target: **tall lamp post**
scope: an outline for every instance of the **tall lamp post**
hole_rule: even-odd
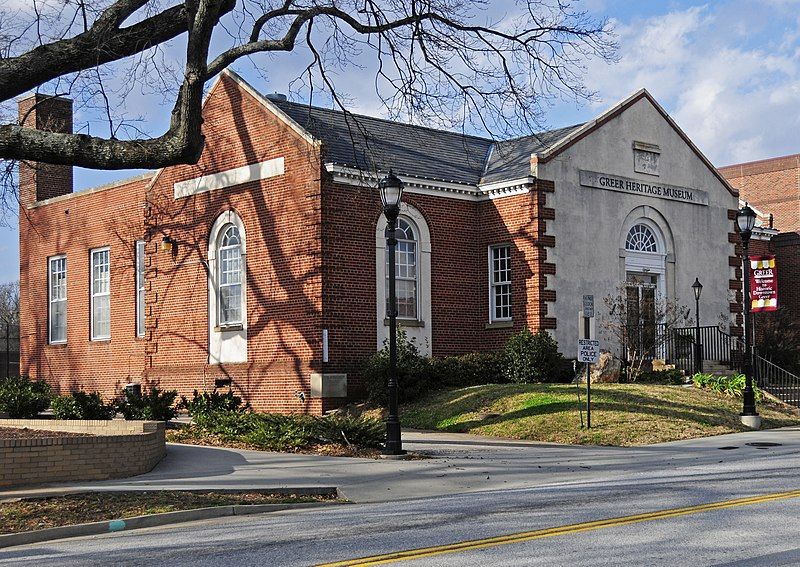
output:
[[[758,427],[758,415],[755,404],[755,396],[752,381],[752,351],[750,334],[752,329],[750,290],[749,263],[748,245],[756,219],[756,212],[746,204],[739,210],[736,218],[743,247],[743,267],[744,293],[743,297],[745,333],[745,357],[743,368],[746,380],[746,385],[743,394],[743,404],[742,421],[748,424],[753,423],[753,427]]]
[[[695,281],[691,286],[693,290],[696,302],[696,327],[695,354],[694,365],[695,373],[703,373],[703,355],[700,331],[699,306],[699,301],[703,287],[697,276]]]
[[[397,314],[395,253],[397,241],[395,232],[404,184],[390,169],[388,176],[380,180],[379,185],[384,214],[387,220],[387,233],[389,282],[388,297],[389,335],[389,352],[390,358],[388,382],[388,415],[386,423],[386,438],[384,454],[389,455],[402,455],[401,427],[398,414],[397,348],[396,341],[396,322]]]

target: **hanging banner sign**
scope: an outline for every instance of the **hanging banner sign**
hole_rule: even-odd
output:
[[[767,256],[749,256],[750,268],[750,290],[751,312],[763,312],[776,311],[778,306],[778,293],[777,270],[774,255]]]

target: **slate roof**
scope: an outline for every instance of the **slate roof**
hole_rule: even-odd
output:
[[[544,150],[580,126],[557,129],[530,136],[496,143],[491,139],[360,115],[345,116],[344,112],[297,103],[270,99],[274,104],[314,137],[324,142],[324,162],[367,170],[387,171],[391,166],[396,173],[420,178],[473,185],[520,178],[530,175],[530,154]]]

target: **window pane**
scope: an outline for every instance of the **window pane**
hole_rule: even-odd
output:
[[[222,324],[227,324],[241,322],[241,284],[220,287],[220,315]]]
[[[91,252],[92,272],[91,291],[92,295],[91,321],[92,339],[104,339],[110,337],[110,267],[109,260],[110,254],[109,250],[99,250]]]
[[[506,320],[511,319],[511,255],[510,246],[499,246],[491,248],[490,261],[490,292],[491,296],[490,303],[490,312],[491,320]]]
[[[416,287],[416,281],[412,280],[396,280],[396,293],[398,312],[398,317],[409,318],[417,318],[417,312]]]
[[[415,234],[411,224],[401,218],[398,222],[396,236],[398,240],[395,250],[396,293],[398,317],[414,319],[418,319],[417,306],[417,291],[418,273]],[[385,250],[385,295],[386,317],[389,313],[388,286],[389,273],[388,252],[388,246]]]

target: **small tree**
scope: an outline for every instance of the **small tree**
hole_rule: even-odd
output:
[[[600,330],[606,338],[620,347],[614,354],[628,365],[628,378],[633,381],[641,374],[644,363],[648,358],[655,358],[657,354],[663,352],[666,345],[676,329],[687,326],[692,323],[688,307],[680,304],[677,300],[666,299],[656,292],[653,296],[653,307],[646,320],[641,317],[638,302],[635,309],[628,297],[628,287],[623,284],[613,293],[603,299],[607,314],[600,316]]]

